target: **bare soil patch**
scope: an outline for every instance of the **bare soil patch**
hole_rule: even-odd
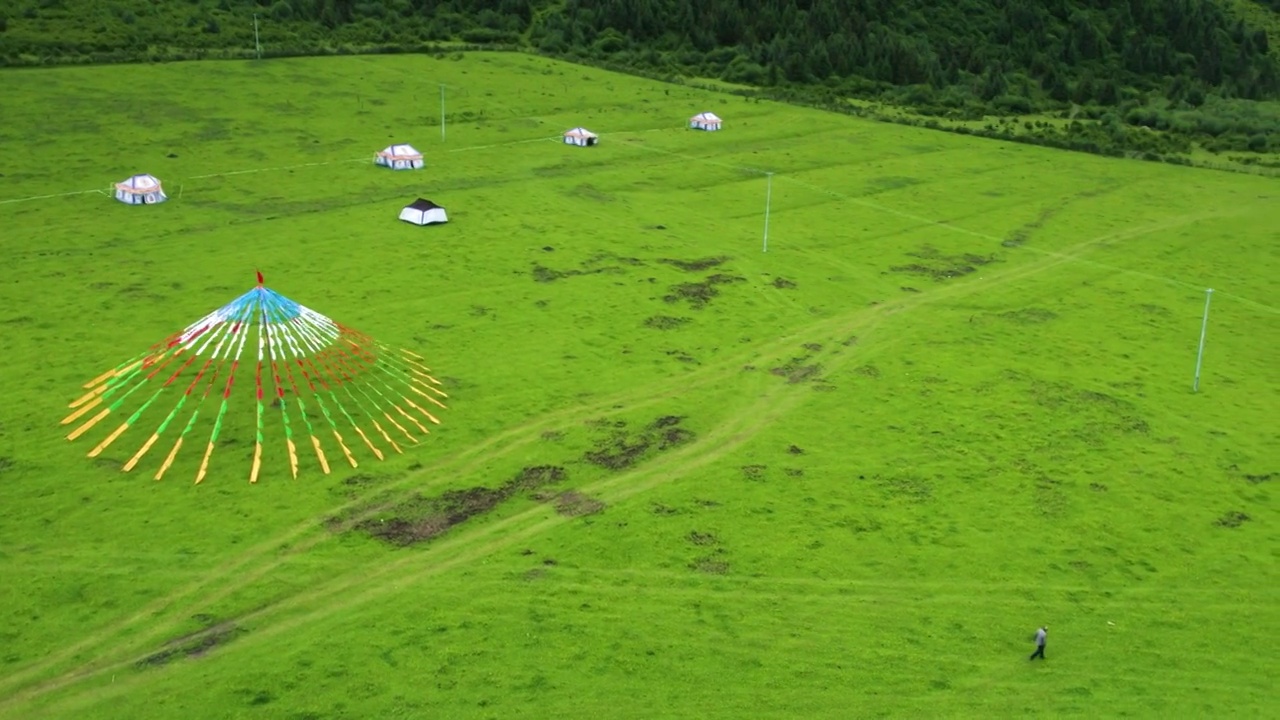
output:
[[[233,640],[246,631],[232,622],[222,622],[196,632],[166,642],[163,649],[145,657],[135,663],[135,667],[142,668],[162,666],[184,657],[194,658],[203,656],[217,647]]]
[[[677,416],[662,416],[640,430],[628,431],[623,423],[617,424],[583,456],[586,461],[598,466],[613,470],[622,470],[633,466],[651,455],[691,442],[697,436],[692,431],[680,426],[684,418]]]
[[[663,258],[657,261],[671,265],[685,271],[692,272],[700,272],[723,264],[732,258],[725,256],[717,256],[691,260],[683,260]]]
[[[729,571],[729,563],[714,556],[709,556],[694,560],[690,565],[691,569],[708,574],[723,575]]]
[[[380,508],[365,508],[353,512],[366,513],[370,510],[377,510],[373,516],[356,522],[350,529],[360,531],[394,546],[404,547],[431,540],[474,517],[488,513],[521,493],[561,482],[568,476],[563,467],[549,465],[525,466],[512,478],[495,488],[480,486],[448,491],[429,497],[417,492],[407,498]],[[337,518],[331,519],[330,527],[336,529],[346,524]]]
[[[702,309],[721,293],[719,286],[733,283],[744,282],[746,278],[724,274],[714,274],[707,277],[701,282],[694,282],[680,283],[669,287],[669,293],[662,298],[665,302],[673,304],[681,302],[686,302],[695,309]]]
[[[668,330],[677,328],[688,323],[691,318],[660,315],[648,317],[644,322],[645,327],[663,330]]]
[[[705,546],[718,544],[718,540],[714,534],[695,531],[691,531],[686,539],[694,545]]]
[[[931,246],[926,245],[916,252],[906,254],[919,261],[889,268],[891,272],[919,275],[931,278],[936,281],[941,281],[970,274],[982,267],[998,260],[993,256],[984,256],[968,253],[947,256]]]
[[[1236,528],[1251,520],[1251,516],[1239,511],[1229,511],[1215,521],[1215,525],[1226,528]]]
[[[562,515],[572,517],[595,514],[603,511],[606,505],[603,501],[575,491],[567,491],[557,495],[554,499],[554,505],[556,512]]]
[[[800,364],[806,359],[800,358],[781,366],[769,369],[771,374],[786,378],[788,383],[793,384],[815,379],[820,375],[823,367],[819,364]]]

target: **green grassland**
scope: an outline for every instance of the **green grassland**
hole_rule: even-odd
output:
[[[4,240],[0,320],[7,353],[0,377],[0,716],[17,718],[720,717],[998,717],[1033,712],[1144,717],[1266,716],[1278,706],[1268,644],[1279,628],[1275,480],[1280,477],[1277,342],[1280,338],[1280,188],[1273,179],[1071,153],[887,124],[625,77],[518,54],[439,58],[389,56],[6,71],[0,117],[0,231]],[[241,394],[205,482],[193,486],[201,438],[157,484],[158,449],[127,475],[118,469],[157,422],[144,420],[96,460],[84,457],[113,422],[70,444],[59,421],[86,381],[251,288],[258,267],[274,290],[384,341],[422,353],[450,395],[442,426],[404,454],[323,475],[309,456],[297,481],[289,476],[278,417],[270,418],[263,481],[247,484],[254,404]],[[164,180],[171,202],[127,208],[98,192],[138,171]],[[428,158],[424,172],[375,169],[372,153],[392,142],[413,142]],[[395,220],[400,206],[420,195],[448,208],[450,224],[420,229]],[[1206,287],[1214,288],[1201,392],[1190,390]],[[708,109],[727,119],[721,134],[686,131],[685,118]],[[602,135],[596,148],[564,147],[558,133],[581,124]],[[443,533],[388,534],[445,512],[456,520]],[[1032,631],[1051,625],[1047,663],[1027,663]],[[773,172],[768,252],[762,252],[765,171]],[[448,135],[440,140],[438,83],[447,83]]]

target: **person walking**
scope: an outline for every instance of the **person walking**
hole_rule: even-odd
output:
[[[1035,634],[1036,651],[1030,656],[1029,660],[1033,660],[1037,658],[1045,659],[1045,648],[1047,636],[1047,625],[1038,629]]]

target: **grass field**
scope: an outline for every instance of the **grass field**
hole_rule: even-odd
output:
[[[1264,717],[1278,707],[1270,640],[1280,628],[1274,483],[1279,478],[1280,186],[1265,178],[1103,158],[897,126],[669,86],[514,54],[439,60],[406,56],[5,71],[0,135],[1,321],[6,349],[0,424],[0,718],[1000,717],[1035,712],[1143,717]],[[69,444],[59,423],[83,383],[250,288],[259,267],[274,290],[382,340],[421,352],[451,395],[443,423],[420,448],[324,476],[311,459],[292,481],[274,419],[263,481],[247,484],[253,408],[243,403],[205,482],[193,486],[198,451],[154,483],[155,456],[127,475],[118,469],[151,428],[132,429],[99,460],[84,456],[108,428]],[[489,498],[429,542],[379,536],[383,521],[420,521],[448,490]],[[129,208],[102,195],[111,183],[141,171],[165,181],[170,203]],[[427,170],[397,173],[373,167],[372,154],[391,142],[411,142],[426,154]],[[400,207],[420,195],[448,208],[450,224],[420,229],[395,220]],[[1190,392],[1206,287],[1214,288],[1200,393]],[[686,131],[685,118],[709,109],[727,120],[721,134]],[[579,124],[602,135],[596,148],[564,147],[558,133]],[[1049,624],[1048,662],[1028,663],[1032,632]],[[762,252],[766,171],[773,171],[768,252]],[[447,83],[448,135],[440,140],[438,83]]]

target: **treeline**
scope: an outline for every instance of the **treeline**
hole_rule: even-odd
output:
[[[163,3],[140,0],[0,0],[0,57],[13,64],[30,57],[165,48],[216,48],[247,41],[249,14],[261,15],[266,40],[294,44],[337,42],[400,44],[451,39],[482,43],[524,44],[557,55],[579,54],[657,69],[673,67],[751,85],[852,81],[875,86],[965,87],[987,102],[1003,96],[1114,106],[1127,88],[1184,95],[1193,91],[1250,99],[1280,97],[1280,65],[1263,28],[1249,27],[1214,0],[549,0],[197,0]]]
[[[1280,97],[1280,59],[1265,30],[1230,14],[1221,0],[593,0],[114,0],[0,0],[0,62],[11,65],[70,61],[95,62],[197,58],[253,49],[255,14],[266,56],[352,51],[421,51],[427,43],[458,42],[481,46],[517,48],[659,76],[700,76],[757,87],[771,94],[832,106],[851,96],[893,101],[942,120],[959,121],[985,116],[1064,112],[1077,106],[1096,119],[1089,143],[1112,138],[1117,143],[1147,142],[1141,132],[1130,138],[1115,127],[1144,128],[1200,138],[1209,149],[1251,151],[1280,150],[1275,114],[1241,112],[1246,102]],[[1280,0],[1252,0],[1261,7],[1280,7]]]
[[[531,39],[552,52],[603,44],[613,51],[634,52],[642,61],[650,49],[697,52],[727,80],[769,85],[855,77],[889,85],[973,86],[986,101],[1011,93],[1033,97],[1041,93],[1059,101],[1117,103],[1125,86],[1145,90],[1164,88],[1169,77],[1180,77],[1209,91],[1251,99],[1280,95],[1280,74],[1265,31],[1229,17],[1218,3],[1207,0],[803,0],[566,0],[564,11],[540,16]]]

